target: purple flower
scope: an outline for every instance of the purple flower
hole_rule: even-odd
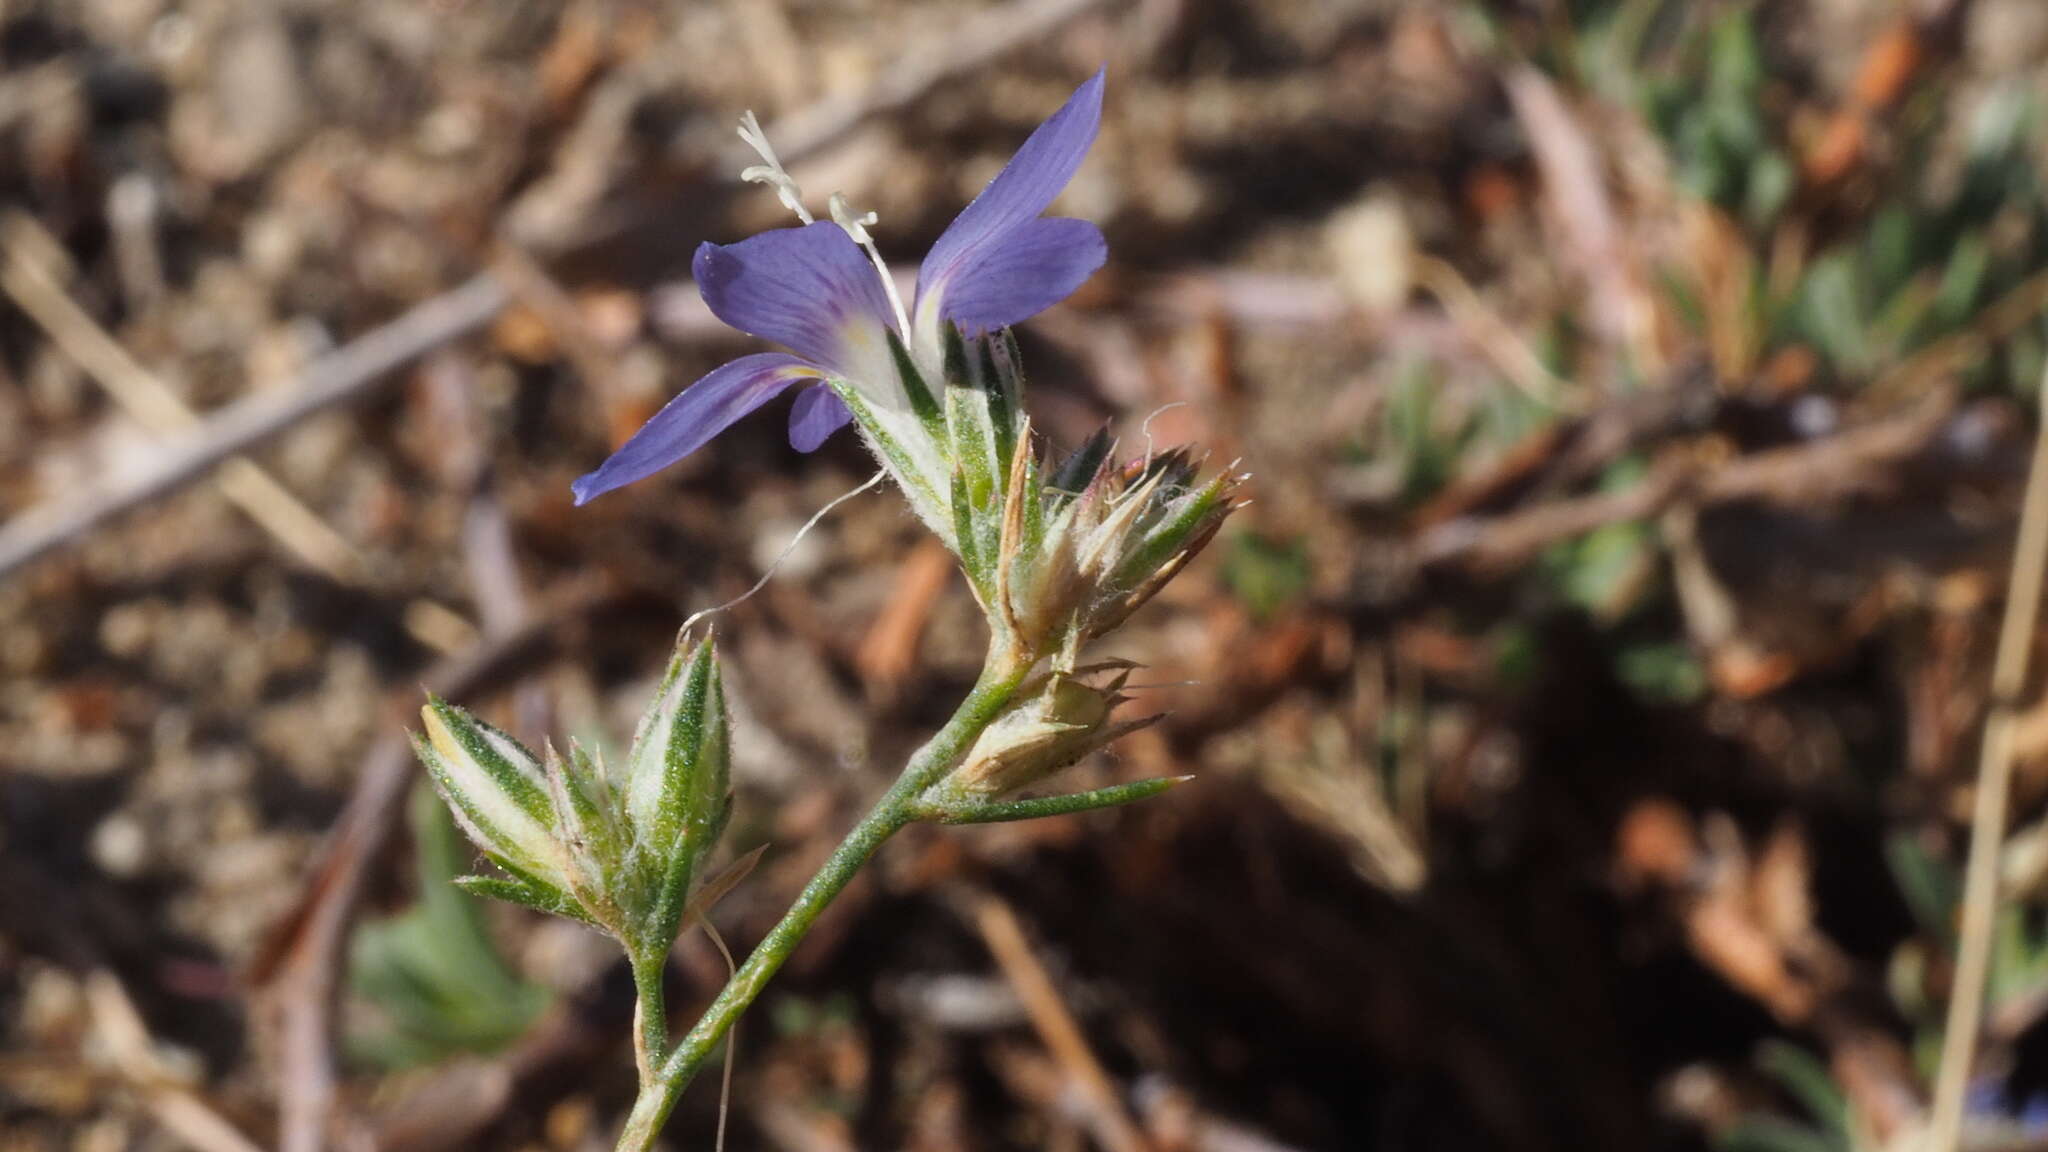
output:
[[[809,452],[854,418],[838,389],[851,394],[881,427],[869,431],[900,443],[928,475],[897,478],[907,486],[942,492],[949,467],[916,423],[889,340],[904,340],[915,364],[934,377],[943,363],[944,324],[973,334],[1018,323],[1069,296],[1107,257],[1102,233],[1089,221],[1041,216],[1078,168],[1098,130],[1104,77],[1099,71],[1032,135],[999,174],[951,223],[922,262],[911,314],[901,318],[878,269],[844,226],[823,222],[769,232],[729,245],[703,244],[692,266],[700,292],[715,315],[732,327],[783,345],[795,354],[761,353],[741,357],[714,370],[680,393],[598,468],[573,484],[577,504],[647,476],[683,458],[793,384],[807,382],[790,415],[789,440],[798,450]]]

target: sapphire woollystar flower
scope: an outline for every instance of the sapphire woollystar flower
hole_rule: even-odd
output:
[[[1099,128],[1104,78],[1099,71],[1030,136],[1005,167],[940,235],[920,267],[914,303],[903,310],[879,258],[870,259],[863,222],[844,218],[775,230],[729,245],[703,244],[693,258],[694,279],[711,310],[726,324],[789,349],[746,355],[715,369],[681,392],[596,470],[576,480],[573,489],[578,505],[672,465],[792,385],[805,384],[791,412],[789,433],[792,446],[809,452],[858,415],[870,436],[897,449],[892,455],[921,475],[897,475],[914,500],[945,492],[951,467],[919,421],[905,371],[940,377],[950,325],[971,336],[1019,323],[1069,296],[1104,262],[1107,248],[1098,227],[1087,221],[1042,215],[1079,167]],[[756,133],[749,137],[770,161],[766,177],[807,220],[790,182]]]

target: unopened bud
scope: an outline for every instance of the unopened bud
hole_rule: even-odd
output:
[[[634,869],[645,892],[636,903],[649,935],[673,939],[693,874],[722,832],[729,811],[730,749],[729,719],[715,649],[709,638],[692,648],[680,642],[656,697],[641,720],[625,765],[625,806],[631,828]]]
[[[983,731],[958,769],[941,785],[948,790],[983,796],[997,795],[1025,787],[1075,763],[1085,755],[1127,733],[1155,722],[1157,716],[1112,724],[1112,712],[1127,699],[1120,691],[1128,676],[1130,665],[1113,665],[1068,672],[1052,672],[1026,685],[1015,700]],[[1114,667],[1116,671],[1106,682],[1094,685],[1082,677]]]
[[[550,747],[544,761],[509,736],[446,702],[433,699],[422,711],[426,731],[414,740],[419,755],[463,830],[510,878],[465,877],[475,891],[588,921],[615,933],[636,954],[669,947],[683,919],[694,874],[722,831],[728,811],[729,737],[725,701],[713,646],[707,641],[694,647],[681,644],[639,728],[621,777],[608,776],[605,766],[572,744],[566,759]]]
[[[1002,621],[1027,651],[1059,651],[1071,656],[1080,646],[1110,631],[1159,591],[1204,547],[1239,504],[1237,493],[1245,477],[1228,473],[1198,483],[1198,461],[1185,448],[1151,455],[1118,466],[1110,463],[1108,437],[1098,434],[1054,469],[1027,459],[1020,443],[1008,493],[1008,520],[1017,530],[1005,532],[1002,560]]]
[[[565,890],[571,886],[567,856],[553,832],[555,821],[548,782],[540,761],[514,738],[447,702],[433,698],[422,710],[425,732],[414,739],[416,750],[435,786],[465,832],[479,848],[510,870]]]

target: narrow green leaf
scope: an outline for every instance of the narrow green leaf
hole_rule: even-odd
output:
[[[925,818],[946,824],[972,824],[1010,822],[1090,811],[1119,806],[1156,796],[1192,778],[1192,776],[1157,778],[1066,795],[984,804],[935,805]]]
[[[557,889],[539,882],[503,877],[471,875],[456,878],[451,882],[466,892],[520,905],[543,912],[562,916],[595,925],[595,921],[571,898]]]
[[[1835,1143],[1814,1129],[1775,1117],[1759,1115],[1741,1119],[1714,1141],[1717,1152],[1849,1152],[1846,1147]]]
[[[1759,1068],[1777,1080],[1832,1137],[1844,1147],[1852,1146],[1847,1100],[1823,1063],[1807,1050],[1783,1041],[1767,1040],[1760,1047],[1757,1058]]]

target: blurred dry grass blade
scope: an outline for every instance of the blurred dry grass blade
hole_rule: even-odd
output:
[[[2048,393],[2048,370],[2036,393],[2036,442],[2028,476],[1990,687],[1990,708],[1985,723],[1976,781],[1955,974],[1950,994],[1928,1139],[1931,1152],[1954,1152],[1960,1142],[1966,1094],[1984,1008],[1999,895],[1999,867],[2011,786],[2015,729],[2031,656],[2038,639],[2036,628],[2044,580],[2048,575],[2048,414],[2039,403]]]
[[[94,1027],[115,1070],[139,1093],[149,1112],[176,1141],[198,1152],[261,1152],[261,1148],[191,1091],[168,1076],[159,1060],[148,1028],[117,976],[105,969],[96,969],[87,975],[85,989]]]
[[[1452,318],[1466,332],[1473,345],[1482,351],[1507,380],[1539,405],[1562,411],[1576,411],[1584,406],[1578,398],[1566,395],[1569,383],[1550,371],[1518,333],[1487,305],[1453,266],[1439,258],[1425,255],[1416,261],[1417,283],[1433,294]]]
[[[1112,1081],[1093,1052],[1054,981],[1036,957],[1013,910],[997,897],[981,898],[975,910],[975,923],[989,950],[1018,995],[1034,1027],[1072,1085],[1087,1098],[1086,1123],[1097,1142],[1109,1152],[1149,1152],[1150,1143],[1127,1112]]]
[[[367,333],[311,365],[295,384],[258,392],[214,412],[189,431],[164,443],[163,450],[144,466],[106,487],[60,497],[35,506],[0,526],[0,577],[93,529],[107,519],[182,487],[228,458],[256,446],[321,411],[363,398],[373,386],[384,382],[392,372],[445,343],[478,330],[500,311],[506,299],[503,287],[489,275],[482,275],[415,307],[397,319]]]
[[[1564,252],[1576,264],[1588,287],[1587,312],[1591,327],[1611,349],[1631,355],[1638,368],[1655,373],[1650,327],[1652,312],[1627,257],[1603,176],[1599,152],[1554,85],[1532,67],[1512,69],[1503,81],[1511,104],[1526,134],[1564,239]]]
[[[153,432],[166,434],[198,425],[201,418],[171,389],[138,362],[64,291],[56,270],[36,259],[35,253],[61,249],[33,218],[15,211],[0,222],[6,256],[0,267],[0,288],[28,315],[61,351],[101,385],[134,418]],[[301,559],[343,583],[360,580],[363,560],[352,545],[269,473],[244,456],[234,456],[223,462],[217,479],[223,494]]]
[[[950,578],[954,566],[949,552],[935,541],[923,541],[902,564],[886,606],[868,630],[855,656],[872,703],[893,703],[916,667],[919,646],[935,603]]]

